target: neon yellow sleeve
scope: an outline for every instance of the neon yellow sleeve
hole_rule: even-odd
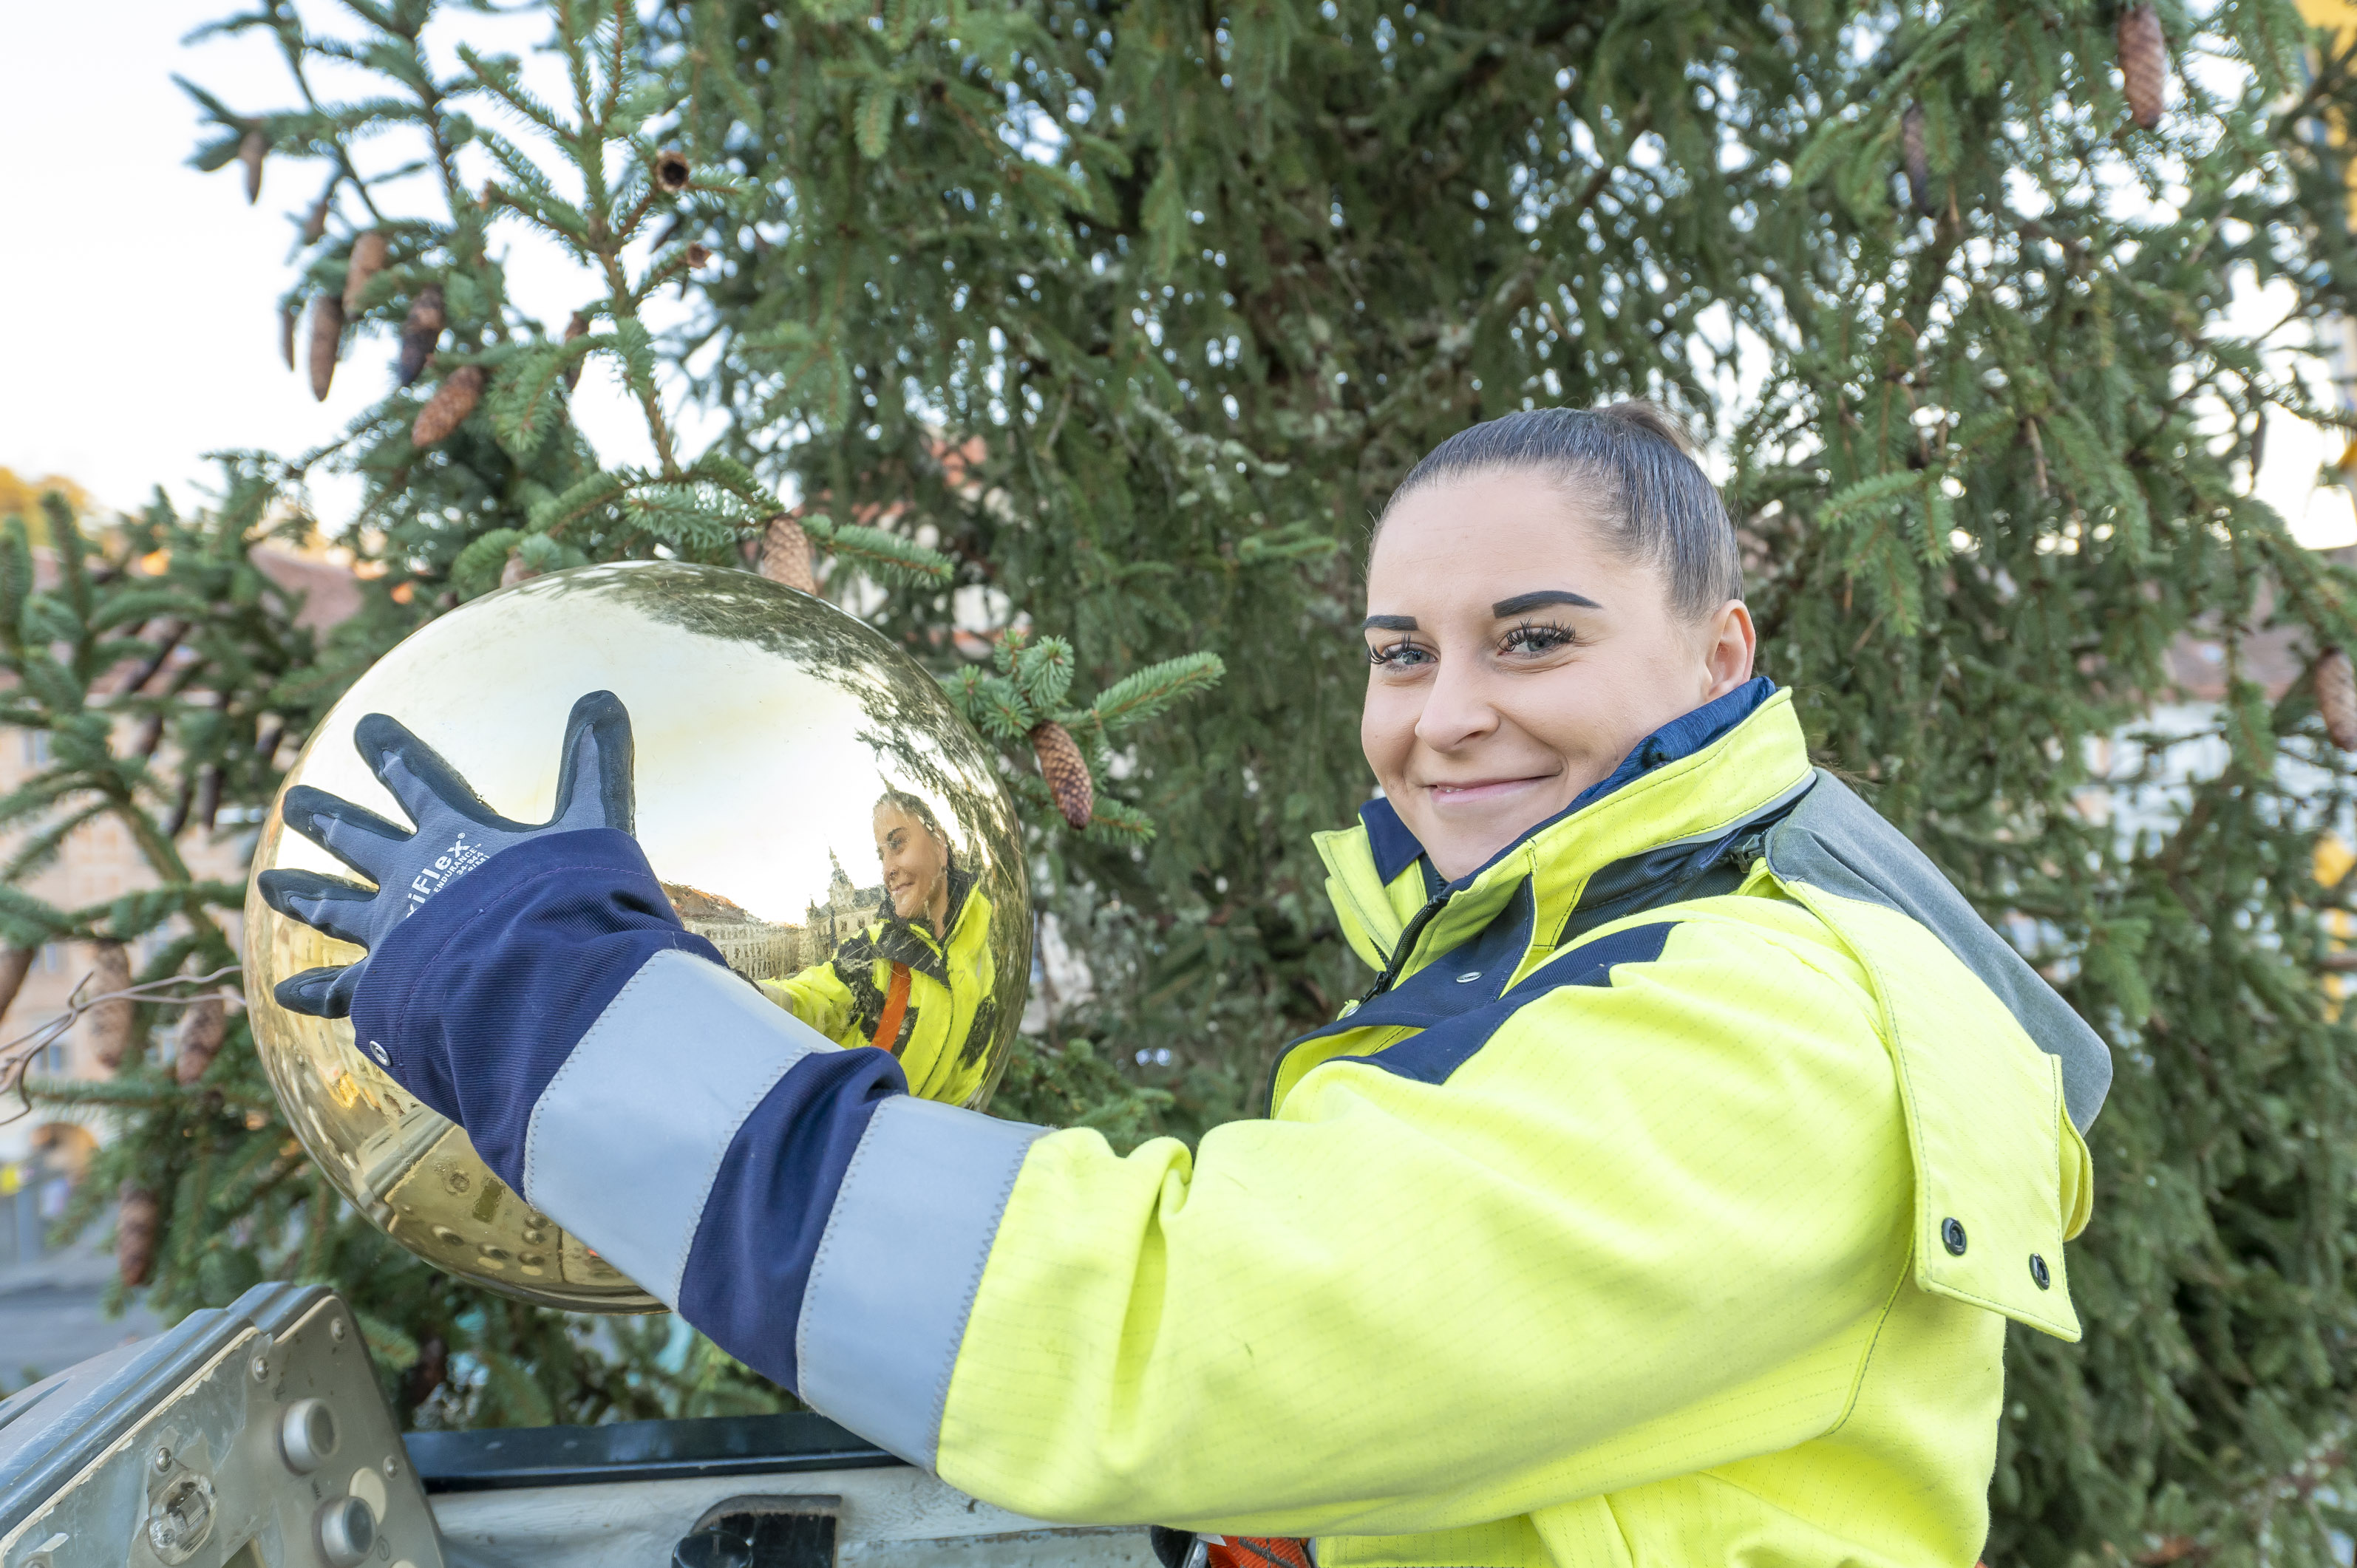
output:
[[[1415,1062],[1328,1062],[1302,1079],[1275,1120],[1230,1123],[1204,1136],[1198,1157],[1163,1139],[1120,1158],[1092,1131],[1050,1133],[1024,1157],[985,1266],[945,1396],[939,1472],[958,1488],[1039,1518],[1161,1523],[1252,1533],[1377,1535],[1455,1529],[1793,1445],[1839,1423],[1908,1265],[1911,1166],[1893,1069],[1862,974],[1839,949],[1716,916],[1684,920],[1656,960],[1612,968],[1609,982],[1544,990],[1517,1010],[1479,1009],[1414,1036]]]
[[[853,997],[836,972],[831,960],[805,969],[782,981],[759,981],[764,994],[816,1031],[843,1046],[865,1045],[869,1042],[857,1035],[853,1021]]]

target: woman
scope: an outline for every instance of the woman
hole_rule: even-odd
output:
[[[911,1094],[962,1104],[982,1085],[998,1015],[989,931],[993,906],[955,862],[949,842],[925,801],[903,791],[888,790],[875,802],[873,825],[887,904],[882,917],[841,943],[828,960],[782,981],[759,982],[771,999],[839,1046],[877,1046],[899,1059]]]
[[[1731,529],[1711,485],[1657,412],[1627,406],[1516,414],[1453,437],[1406,476],[1379,527],[1368,575],[1366,756],[1383,795],[1322,845],[1337,911],[1375,976],[1363,997],[1280,1057],[1268,1116],[1116,1156],[1093,1132],[1024,1127],[909,1096],[885,1052],[831,1049],[692,950],[626,832],[554,825],[468,873],[468,897],[428,902],[387,935],[358,987],[354,1023],[420,1098],[465,1123],[494,1169],[731,1350],[841,1422],[985,1499],[1046,1519],[1182,1525],[1175,1548],[1224,1563],[1542,1564],[1970,1563],[1985,1535],[2007,1320],[2075,1338],[2061,1245],[2088,1215],[2086,1128],[2109,1080],[2105,1048],[1914,850],[1809,758],[1789,697],[1757,677]],[[554,903],[606,915],[558,960],[509,937]],[[509,956],[437,969],[435,952]],[[622,1131],[616,1107],[662,1104]]]

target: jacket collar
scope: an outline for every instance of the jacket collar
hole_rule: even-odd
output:
[[[1357,829],[1318,835],[1318,846],[1329,869],[1329,893],[1363,959],[1402,975],[1483,929],[1526,883],[1531,886],[1532,951],[1553,950],[1593,886],[1598,895],[1658,880],[1657,870],[1687,858],[1663,851],[1716,852],[1717,843],[1798,797],[1813,777],[1790,696],[1762,677],[1670,723],[1643,739],[1608,778],[1581,793],[1564,811],[1536,825],[1473,874],[1444,886],[1427,875],[1424,851],[1387,801],[1371,801]],[[1392,963],[1400,937],[1428,904],[1435,904],[1403,963]]]

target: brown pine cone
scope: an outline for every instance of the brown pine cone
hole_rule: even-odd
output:
[[[676,149],[665,149],[657,155],[652,167],[656,182],[663,190],[675,194],[685,189],[692,180],[692,165],[684,154]]]
[[[245,190],[249,205],[257,202],[260,192],[264,158],[269,147],[268,139],[260,127],[247,130],[241,140],[237,155],[245,173]]]
[[[119,1068],[130,1051],[135,1004],[129,1000],[102,1001],[86,1010],[84,1016],[94,1059],[110,1072]],[[93,944],[93,972],[85,995],[97,998],[127,989],[132,983],[129,955],[124,944],[117,941],[102,941]]]
[[[1921,102],[1911,103],[1901,118],[1902,159],[1911,206],[1918,214],[1928,214],[1932,209],[1930,177],[1924,131],[1925,115]]]
[[[397,367],[399,386],[412,385],[425,367],[447,324],[443,292],[439,285],[429,284],[418,290],[404,320]]]
[[[2331,742],[2344,752],[2357,753],[2357,672],[2348,651],[2337,647],[2327,649],[2317,662],[2314,674],[2315,691],[2319,708]]]
[[[356,238],[351,250],[342,295],[342,307],[348,317],[357,312],[367,285],[386,264],[390,244],[381,231],[370,230]]]
[[[585,314],[576,311],[571,318],[563,339],[568,345],[588,333],[589,322]],[[568,394],[576,388],[582,373],[583,364],[577,360],[566,367],[563,373],[564,382]]]
[[[1047,720],[1034,726],[1028,734],[1043,777],[1063,818],[1074,831],[1085,830],[1093,817],[1093,785],[1087,764],[1071,733],[1059,724]]]
[[[282,305],[280,315],[280,343],[282,357],[287,368],[291,371],[295,368],[295,339],[299,313],[297,308],[292,302]]]
[[[2167,96],[2168,54],[2163,27],[2152,4],[2140,4],[2124,10],[2117,24],[2116,41],[2126,95],[2135,124],[2147,131],[2158,126]]]
[[[5,1015],[14,1001],[27,973],[36,952],[36,948],[0,944],[0,1015]]]
[[[457,368],[444,380],[414,420],[412,435],[413,446],[421,449],[445,440],[473,411],[479,403],[486,378],[480,366],[467,365]]]
[[[405,1402],[412,1407],[421,1404],[443,1385],[447,1374],[447,1346],[440,1337],[430,1335],[419,1342],[418,1360],[404,1374],[403,1394]]]
[[[336,182],[332,180],[316,203],[307,217],[301,233],[302,243],[307,245],[315,243],[324,236],[332,208]]]
[[[344,325],[344,314],[339,297],[324,292],[316,297],[313,307],[309,349],[309,366],[312,388],[317,400],[324,402],[328,394],[340,349],[340,338]]]
[[[766,578],[814,596],[817,592],[812,547],[805,531],[792,518],[782,515],[769,520],[761,541],[759,571]]]
[[[115,1251],[119,1280],[125,1287],[135,1288],[149,1283],[159,1230],[160,1205],[155,1194],[126,1180],[119,1189]]]
[[[217,995],[204,998],[187,1008],[178,1033],[175,1079],[182,1086],[192,1085],[200,1078],[218,1053],[225,1035],[225,1008],[222,999]]]

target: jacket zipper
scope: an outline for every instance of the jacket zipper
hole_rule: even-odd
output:
[[[1355,1000],[1349,1011],[1353,1011],[1389,990],[1395,983],[1399,972],[1411,954],[1422,932],[1451,897],[1451,892],[1444,891],[1434,896],[1407,924],[1383,970],[1361,995]]]

